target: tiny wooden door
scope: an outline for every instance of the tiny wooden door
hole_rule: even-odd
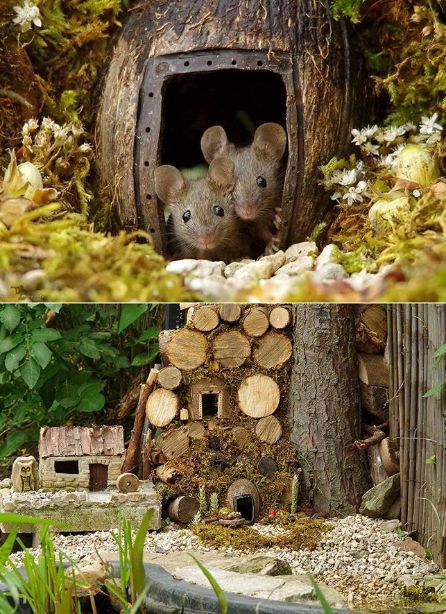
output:
[[[92,491],[97,491],[102,490],[107,488],[108,476],[108,466],[103,464],[95,463],[89,465],[90,474],[89,485],[89,489]]]

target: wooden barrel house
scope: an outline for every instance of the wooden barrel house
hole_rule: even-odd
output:
[[[318,183],[320,176],[319,166],[332,156],[343,154],[350,144],[350,128],[360,124],[358,109],[364,107],[364,93],[356,54],[351,49],[345,23],[331,19],[328,0],[203,0],[144,0],[133,9],[110,52],[102,81],[96,132],[98,174],[104,194],[113,202],[120,227],[145,229],[153,235],[156,250],[166,255],[164,210],[155,195],[154,172],[158,165],[168,163],[183,169],[204,163],[200,148],[200,138],[208,127],[218,124],[224,127],[230,140],[240,146],[249,144],[253,128],[265,122],[277,122],[287,130],[288,148],[285,160],[281,223],[278,233],[282,247],[306,238],[326,212],[328,201]]]

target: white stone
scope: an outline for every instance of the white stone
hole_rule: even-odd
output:
[[[214,275],[223,275],[226,264],[220,261],[216,262],[207,260],[183,259],[171,262],[167,264],[166,269],[169,272],[184,275],[192,273],[199,277],[206,277]]]
[[[234,278],[243,279],[247,279],[250,281],[257,279],[266,279],[270,278],[273,274],[275,270],[272,262],[268,260],[261,259],[261,260],[248,264],[241,268],[235,271]]]
[[[316,263],[316,269],[317,269],[324,265],[328,263],[336,263],[340,252],[339,248],[335,244],[330,244],[323,248],[321,253],[318,257]]]
[[[284,265],[286,260],[285,257],[285,253],[281,250],[273,254],[262,257],[258,262],[269,262],[271,265],[274,272]]]
[[[341,264],[331,263],[333,262],[329,262],[317,267],[314,273],[315,278],[317,281],[321,281],[340,280],[348,278],[348,275],[344,268]]]
[[[246,262],[240,261],[229,263],[225,268],[224,274],[226,278],[230,278],[234,276],[235,272],[245,266]],[[248,261],[251,262],[253,261]]]
[[[315,242],[311,241],[307,241],[291,245],[285,252],[285,258],[287,263],[292,262],[299,259],[303,256],[314,256],[318,254],[318,249]]]
[[[307,271],[312,270],[314,263],[314,258],[310,256],[301,256],[300,258],[290,262],[281,267],[276,273],[276,276],[283,274],[289,276],[299,276],[303,273]]]
[[[195,277],[189,277],[185,278],[185,283],[191,290],[202,293],[204,295],[210,300],[223,301],[228,299],[231,297],[232,291],[231,287],[223,277],[215,276],[211,276],[207,278]]]
[[[170,262],[166,265],[167,272],[175,273],[184,275],[192,272],[196,268],[198,260],[193,259],[183,259]]]

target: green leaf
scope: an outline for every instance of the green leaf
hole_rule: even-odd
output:
[[[444,382],[439,382],[436,384],[424,394],[423,393],[423,398],[428,398],[442,391],[444,387]]]
[[[131,552],[131,557],[132,573],[135,591],[139,594],[144,590],[145,574],[143,559],[143,553],[145,541],[152,517],[154,513],[154,509],[150,507],[144,515],[135,537],[135,540]]]
[[[55,313],[59,313],[62,308],[65,305],[62,303],[44,303],[44,306],[50,311],[54,311]]]
[[[228,610],[227,600],[223,591],[217,581],[211,573],[194,555],[190,554],[191,558],[192,558],[208,580],[217,597],[220,606],[221,614],[227,614]]]
[[[31,356],[35,359],[42,369],[45,369],[51,361],[52,352],[47,345],[41,342],[37,342],[32,345],[30,351]]]
[[[35,441],[38,439],[39,429],[35,427],[31,429],[9,432],[7,437],[5,441],[0,445],[0,458],[6,458],[15,452],[19,449],[26,443],[30,441]]]
[[[23,339],[23,336],[18,334],[14,334],[16,335],[9,336],[4,339],[0,342],[0,354],[2,354],[8,352],[13,348],[17,346]]]
[[[131,365],[134,366],[140,366],[145,365],[152,361],[154,356],[151,354],[140,354],[136,356],[132,359]]]
[[[438,359],[446,354],[446,344],[444,344],[438,348],[434,354],[434,357]]]
[[[37,329],[32,332],[32,338],[33,342],[44,342],[53,341],[57,340],[61,338],[60,332],[54,329],[48,328],[43,328],[41,329]]]
[[[16,538],[18,531],[16,527],[8,536],[0,548],[0,568],[3,568],[14,548]]]
[[[315,593],[321,605],[324,614],[334,614],[334,611],[329,604],[319,586],[316,582],[311,574],[308,574],[310,581],[313,586]]]
[[[436,463],[436,455],[433,455],[429,457],[425,461],[427,465],[435,465]]]
[[[6,355],[5,360],[5,368],[10,372],[15,371],[19,366],[26,354],[26,349],[24,344],[20,344],[14,348]]]
[[[100,352],[96,343],[90,339],[85,338],[80,341],[79,347],[79,351],[85,356],[94,359],[99,359],[101,356]]]
[[[120,334],[148,310],[149,306],[145,303],[135,304],[128,304],[122,305],[118,329],[118,333]]]
[[[20,322],[21,317],[21,313],[19,307],[10,303],[9,305],[3,306],[0,312],[0,320],[8,330],[10,333],[17,327]]]
[[[105,405],[105,398],[103,394],[95,392],[91,392],[84,395],[81,399],[79,409],[80,412],[85,413],[100,411]]]
[[[29,388],[32,389],[34,388],[39,378],[41,371],[39,364],[30,356],[27,361],[23,365],[20,370],[21,375],[24,381]]]
[[[13,513],[8,513],[0,512],[0,523],[13,524],[32,524],[46,526],[52,526],[60,528],[66,528],[70,526],[65,523],[48,519],[26,515],[17,514]]]
[[[159,331],[157,327],[153,326],[146,330],[136,339],[136,343],[141,343],[145,342],[149,340],[156,339],[158,338]]]

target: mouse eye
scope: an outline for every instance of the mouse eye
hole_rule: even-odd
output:
[[[267,186],[267,182],[265,178],[261,176],[259,176],[256,178],[256,182],[259,187],[264,188]]]
[[[224,216],[224,209],[220,206],[216,205],[213,207],[213,211],[215,215],[222,217]]]
[[[182,218],[185,223],[187,223],[191,218],[191,214],[190,210],[187,210],[183,213]]]

